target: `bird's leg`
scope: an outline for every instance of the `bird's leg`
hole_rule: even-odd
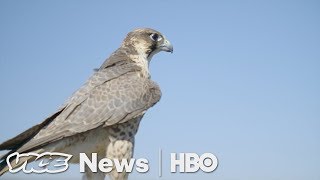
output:
[[[140,117],[127,122],[109,127],[108,129],[110,142],[107,147],[106,150],[106,157],[109,159],[123,163],[122,160],[127,160],[128,164],[129,164],[131,159],[133,155],[134,145],[134,137],[137,131],[141,117]],[[109,175],[112,180],[127,180],[128,178],[129,172],[127,172],[123,168],[122,172],[118,172],[115,166],[113,166],[113,168]]]
[[[112,162],[117,161],[120,163],[124,163],[121,161],[126,160],[127,160],[128,164],[129,164],[133,154],[133,140],[113,140],[115,141],[111,141],[107,148],[107,158],[112,160],[114,161]],[[118,172],[115,166],[113,166],[113,168],[109,175],[112,180],[127,180],[129,175],[128,172],[125,171],[125,167],[122,171],[123,172]]]

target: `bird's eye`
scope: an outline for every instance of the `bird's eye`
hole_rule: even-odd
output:
[[[163,38],[162,37],[155,33],[152,33],[150,36],[150,38],[154,41],[159,41]]]

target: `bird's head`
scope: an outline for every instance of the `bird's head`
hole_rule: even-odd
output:
[[[172,54],[173,50],[173,47],[171,43],[166,39],[166,37],[159,32],[155,30],[148,28],[140,28],[134,30],[127,35],[122,44],[122,47],[127,47],[134,48],[138,54],[144,54],[149,60],[151,59],[153,55],[161,51],[171,52]]]

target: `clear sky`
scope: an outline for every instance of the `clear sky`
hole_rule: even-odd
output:
[[[278,0],[260,1],[213,0],[209,1],[109,1],[59,0],[51,1],[33,0],[23,1],[1,0],[0,5],[0,110],[1,117],[0,138],[1,142],[40,122],[58,108],[72,92],[79,88],[93,72],[119,45],[127,33],[137,27],[150,27],[161,31],[174,45],[174,54],[162,53],[155,56],[150,65],[152,77],[161,87],[163,95],[161,101],[147,113],[141,124],[136,140],[135,157],[150,159],[150,172],[145,174],[132,174],[132,179],[166,179],[273,180],[320,180],[320,2],[311,0],[291,1]],[[211,152],[219,158],[219,167],[213,173],[177,174],[170,174],[169,160],[171,152],[194,152],[198,153]],[[77,166],[72,166],[68,173],[52,176],[59,179],[71,178],[77,179],[81,177]],[[163,178],[158,178],[158,151],[160,147],[163,151]],[[15,179],[23,175],[14,176],[10,174],[2,177],[6,179]]]

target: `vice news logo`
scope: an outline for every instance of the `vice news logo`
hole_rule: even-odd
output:
[[[67,170],[69,166],[68,161],[71,159],[72,155],[56,152],[45,152],[40,154],[31,152],[30,153],[26,153],[20,154],[17,152],[10,154],[6,159],[7,164],[9,168],[9,172],[14,173],[16,173],[22,170],[23,172],[28,174],[31,173],[38,173],[36,174],[45,173],[58,173],[63,172]],[[39,162],[37,167],[28,167],[28,160],[30,159],[35,160],[33,161]],[[10,161],[13,157],[14,159],[12,162]]]
[[[22,171],[27,174],[31,173],[35,173],[39,174],[44,173],[52,173],[50,174],[65,172],[69,166],[69,161],[72,157],[72,155],[58,152],[46,152],[39,154],[31,152],[32,153],[21,153],[16,152],[9,155],[6,160],[10,173],[15,173]],[[110,172],[114,169],[118,172],[132,172],[134,168],[138,173],[146,173],[149,169],[149,162],[146,158],[134,159],[111,159],[105,158],[98,160],[97,153],[92,153],[90,158],[84,153],[80,153],[79,158],[80,172],[85,172],[88,170],[95,172],[99,170],[106,173]],[[170,173],[192,173],[197,172],[200,170],[207,173],[212,172],[218,167],[218,159],[211,153],[206,153],[199,155],[195,153],[170,153]],[[159,157],[159,177],[161,177],[162,171],[162,153],[160,150]],[[28,164],[35,160],[36,163]]]

